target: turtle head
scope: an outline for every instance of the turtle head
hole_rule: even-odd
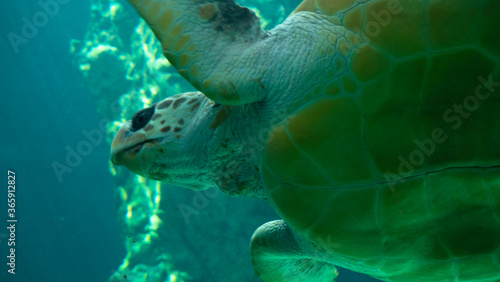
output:
[[[111,148],[111,160],[116,165],[123,165],[136,174],[155,180],[167,181],[173,184],[197,190],[201,190],[211,187],[206,179],[209,175],[206,171],[208,166],[203,160],[206,156],[206,140],[210,140],[210,131],[203,131],[203,108],[210,107],[207,103],[213,103],[201,93],[182,93],[166,99],[150,107],[140,110],[133,116],[132,120],[124,123],[113,140]]]

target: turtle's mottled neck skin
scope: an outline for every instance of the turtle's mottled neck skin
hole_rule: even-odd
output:
[[[269,132],[262,129],[261,125],[264,121],[261,114],[263,108],[256,104],[236,106],[225,106],[214,102],[199,93],[183,93],[166,99],[159,103],[138,112],[133,119],[121,128],[112,145],[112,159],[115,164],[125,164],[131,171],[149,178],[164,181],[195,190],[203,190],[215,186],[220,187],[222,191],[231,195],[242,195],[265,198],[260,175],[262,151]]]

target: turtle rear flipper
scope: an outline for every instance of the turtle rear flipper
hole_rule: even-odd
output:
[[[338,272],[335,266],[327,260],[328,255],[319,246],[315,246],[311,243],[302,238],[296,233],[282,220],[276,220],[265,224],[260,227],[254,232],[251,242],[251,249],[252,261],[256,274],[265,281],[280,282],[332,282],[338,276]]]

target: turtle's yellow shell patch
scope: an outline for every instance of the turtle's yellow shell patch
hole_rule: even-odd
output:
[[[189,55],[184,53],[179,56],[179,66],[182,67],[187,65],[189,61],[190,57]]]
[[[419,52],[424,52],[426,49],[426,20],[428,12],[423,1],[368,1],[363,7],[361,14],[361,26],[357,16],[358,10],[350,11],[345,14],[348,22],[346,27],[361,36],[365,42],[377,48],[387,50],[393,57],[401,57],[410,55]],[[355,13],[351,18],[351,13]]]
[[[343,57],[347,57],[349,53],[350,53],[352,49],[352,45],[350,41],[346,40],[348,39],[343,37],[337,41],[337,52]]]
[[[347,13],[345,15],[343,23],[344,23],[344,27],[352,31],[358,32],[359,31],[363,21],[362,14],[363,5],[360,5],[358,6]]]
[[[314,164],[307,158],[302,157],[298,148],[292,143],[283,126],[278,126],[272,132],[269,140],[267,152],[268,152],[268,160],[266,160],[267,166],[272,169],[273,173],[280,177],[280,181],[294,183],[297,185],[310,187],[321,186],[328,186],[329,182],[318,170],[310,169]]]
[[[309,0],[307,1],[302,1],[300,5],[294,10],[294,13],[304,11],[311,11],[315,12],[317,9],[316,5],[315,0]]]
[[[196,77],[198,73],[199,69],[198,65],[193,65],[190,70],[191,72],[192,77]]]
[[[332,185],[339,185],[361,183],[373,177],[368,167],[367,161],[364,156],[361,134],[361,116],[352,98],[343,96],[330,99],[323,99],[315,102],[291,117],[285,125],[276,127],[272,133],[266,149],[266,164],[272,172],[285,182],[295,185],[312,187],[318,185],[328,187]]]
[[[334,81],[328,84],[327,85],[325,89],[325,93],[329,95],[336,95],[340,93],[339,81]]]
[[[202,21],[208,21],[213,19],[216,14],[218,10],[217,6],[213,3],[208,3],[201,6],[199,12],[199,16]]]
[[[191,37],[189,34],[185,34],[174,44],[173,49],[172,47],[173,52],[179,52],[184,49],[184,48],[189,41],[190,41]]]
[[[333,15],[337,13],[341,12],[353,6],[358,1],[354,0],[334,0],[336,1],[328,0],[316,0],[316,4],[319,8],[323,12],[327,15]]]
[[[160,32],[161,31],[163,33],[167,32],[167,31],[171,26],[174,19],[173,12],[174,14],[174,11],[170,9],[169,9],[161,16],[156,25]]]
[[[187,48],[187,52],[193,53],[196,49],[196,44],[192,44]]]
[[[184,25],[183,23],[179,23],[179,24],[175,26],[172,30],[170,34],[174,37],[177,37],[182,33]]]
[[[130,0],[130,1],[133,5],[137,5],[140,1],[141,3],[139,4],[143,4],[147,6],[148,4],[149,6],[152,0]]]
[[[211,86],[212,82],[210,79],[207,79],[203,81],[202,86],[204,89],[207,89]]]
[[[390,70],[392,64],[390,60],[380,51],[369,45],[365,45],[365,46],[357,50],[354,54],[352,58],[351,70],[358,80],[362,82],[371,80],[379,78]]]
[[[320,11],[324,14],[330,16],[342,12],[351,7],[355,5],[357,1],[355,0],[334,0],[336,1],[328,0],[305,0],[295,9],[294,13],[297,12],[303,11],[316,12]]]
[[[421,59],[401,64],[384,79],[377,81],[369,86],[365,87],[360,99],[360,105],[365,116],[364,133],[368,140],[365,144],[367,149],[373,157],[379,171],[383,173],[387,171],[397,171],[398,164],[400,163],[399,155],[403,152],[411,151],[415,146],[413,142],[416,136],[423,136],[422,128],[412,124],[421,119],[420,108],[422,103],[419,92],[422,84],[425,72],[425,60]]]
[[[149,17],[152,19],[156,19],[160,13],[162,6],[163,3],[161,2],[154,2],[149,10]],[[148,4],[143,4],[146,5]]]

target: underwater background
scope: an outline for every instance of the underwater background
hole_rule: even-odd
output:
[[[265,201],[241,197],[235,198],[224,195],[214,188],[203,192],[196,192],[141,178],[120,167],[112,167],[109,161],[110,141],[123,121],[131,118],[136,111],[172,95],[193,90],[162,56],[161,49],[150,30],[125,1],[93,0],[52,0],[30,1],[7,1],[1,11],[1,50],[0,172],[4,178],[0,195],[0,212],[2,216],[0,227],[0,281],[75,281],[203,281],[210,282],[257,281],[250,262],[249,243],[253,231],[262,224],[278,217]],[[294,0],[271,1],[259,0],[237,2],[258,12],[264,28],[269,29],[282,21],[301,2]],[[15,205],[15,238],[9,231],[7,199],[7,170],[14,171],[16,176]],[[379,281],[363,275],[339,268],[340,275],[335,281]],[[15,275],[9,273],[9,236],[15,243]]]

